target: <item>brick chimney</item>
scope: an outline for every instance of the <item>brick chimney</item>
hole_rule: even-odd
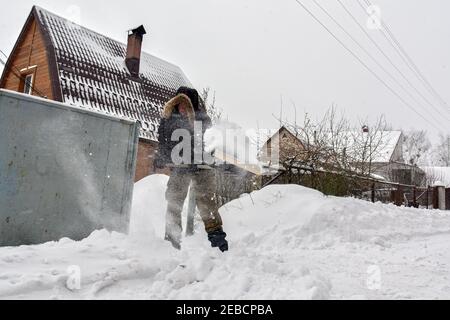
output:
[[[133,77],[138,77],[139,75],[141,52],[143,37],[146,33],[146,31],[143,25],[129,31],[128,38],[126,58],[125,62],[128,69],[130,73]]]

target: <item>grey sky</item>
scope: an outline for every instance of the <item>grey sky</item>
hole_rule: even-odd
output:
[[[257,119],[260,127],[274,127],[276,122],[271,114],[279,114],[281,94],[284,102],[284,117],[294,120],[294,110],[291,101],[296,103],[298,122],[306,111],[313,115],[320,115],[334,103],[352,119],[368,117],[370,122],[383,113],[394,129],[424,128],[435,137],[437,130],[412,112],[369,73],[293,0],[194,0],[109,1],[77,0],[66,1],[42,0],[12,2],[3,1],[0,16],[0,49],[9,53],[32,6],[36,4],[122,42],[126,41],[126,30],[141,24],[145,25],[149,33],[144,40],[144,50],[180,66],[197,88],[209,86],[217,92],[217,104],[223,108],[229,119],[247,127],[256,127]],[[442,97],[450,103],[449,81],[450,31],[450,2],[445,0],[379,0],[371,2],[380,6],[382,16],[408,53]],[[369,41],[335,0],[317,0],[337,19],[414,95],[421,105],[410,103],[433,123],[440,121],[440,129],[449,133],[450,108],[445,109],[434,103],[444,116],[438,114],[415,93]],[[431,102],[436,102],[406,67],[378,31],[367,29],[408,78]],[[311,9],[379,74],[390,84],[390,79],[343,34],[314,4],[312,0],[300,0]],[[342,0],[365,27],[368,18],[355,0]],[[391,84],[405,100],[410,98],[397,85]],[[432,112],[438,120],[432,120]]]

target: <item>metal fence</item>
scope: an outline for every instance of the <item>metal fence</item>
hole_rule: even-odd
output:
[[[0,246],[12,245],[33,244],[67,237],[77,240],[84,238],[96,229],[104,228],[122,232],[128,231],[137,148],[138,128],[135,122],[119,119],[31,96],[0,90]]]
[[[430,187],[425,188],[416,186],[382,181],[377,181],[375,180],[370,183],[365,185],[363,184],[364,188],[353,190],[353,196],[373,202],[392,203],[399,206],[403,205],[408,207],[425,208],[437,208],[437,201],[436,196],[437,194],[434,188]]]

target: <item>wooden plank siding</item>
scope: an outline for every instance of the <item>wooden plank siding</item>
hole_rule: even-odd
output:
[[[49,99],[56,100],[53,92],[50,71],[50,66],[48,58],[48,54],[43,34],[39,25],[32,15],[27,22],[6,66],[4,72],[0,87],[14,91],[23,92],[24,81],[17,76],[20,72],[23,77],[29,74],[33,74],[33,86],[36,90],[32,94],[36,96],[43,95]]]

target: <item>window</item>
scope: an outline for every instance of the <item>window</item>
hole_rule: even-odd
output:
[[[26,94],[32,94],[33,80],[33,74],[29,74],[25,76],[24,83],[23,92]]]

